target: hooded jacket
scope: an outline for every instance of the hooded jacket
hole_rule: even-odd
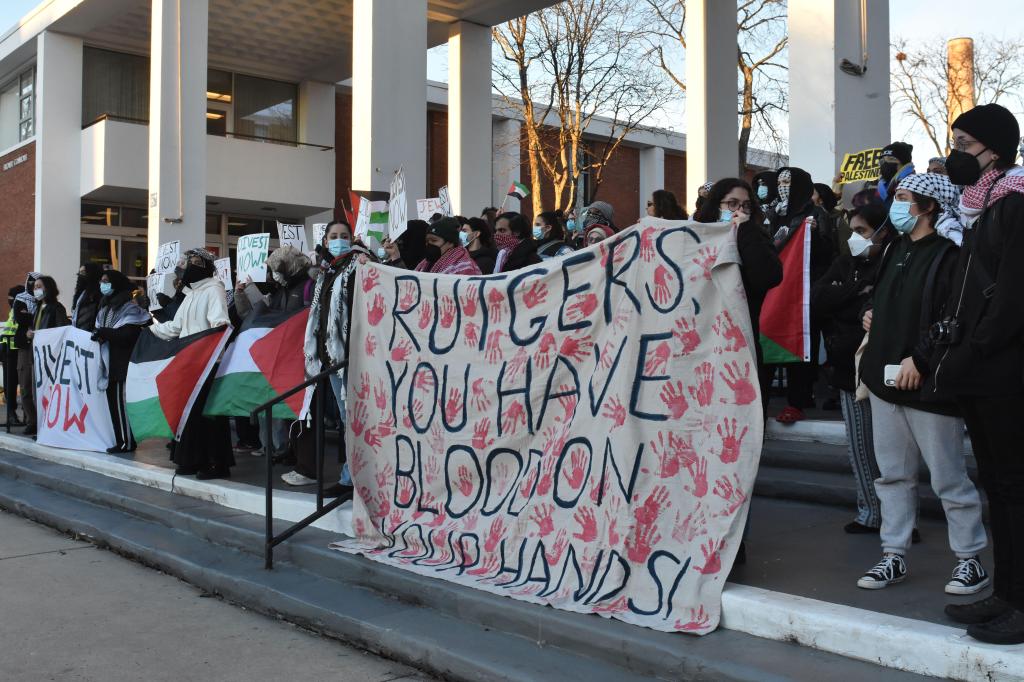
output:
[[[812,200],[814,188],[811,176],[804,170],[794,167],[784,167],[779,169],[778,173],[788,170],[791,176],[790,191],[785,213],[775,213],[772,222],[772,234],[777,233],[784,226],[790,230],[787,237],[776,245],[780,253],[785,243],[795,232],[806,218],[813,217],[817,226],[811,231],[811,254],[810,258],[811,282],[817,281],[826,273],[836,255],[834,250],[835,244],[831,219],[825,210],[815,205]]]
[[[158,338],[169,340],[194,334],[216,327],[227,325],[230,321],[227,308],[226,293],[223,283],[213,277],[208,277],[182,289],[184,299],[176,311],[172,320],[155,324],[150,329]]]

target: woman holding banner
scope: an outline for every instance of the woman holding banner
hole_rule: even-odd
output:
[[[125,401],[125,388],[129,363],[134,346],[143,327],[151,324],[151,316],[130,299],[134,286],[127,276],[116,270],[106,270],[99,279],[98,288],[101,297],[95,321],[94,339],[108,346],[109,360],[107,364],[108,382],[106,394],[115,437],[115,445],[107,450],[109,454],[135,451],[136,445],[128,420]]]

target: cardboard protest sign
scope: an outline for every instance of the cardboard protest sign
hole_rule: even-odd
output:
[[[230,258],[226,257],[214,261],[216,272],[216,278],[224,284],[226,291],[230,291],[233,287]]]
[[[267,273],[265,264],[268,254],[270,237],[268,233],[245,235],[239,238],[237,246],[237,273],[238,281],[246,281],[249,277],[254,282],[266,282]]]
[[[447,217],[452,217],[454,214],[451,204],[450,196],[448,186],[446,185],[440,188],[439,193],[439,199],[441,203],[441,213]]]
[[[306,239],[305,225],[299,224],[285,224],[278,222],[277,225],[280,246],[289,245],[304,253],[309,250]]]
[[[406,187],[403,167],[396,171],[390,187],[388,206],[388,236],[393,242],[407,230],[408,208],[406,196]]]
[[[313,227],[314,239],[315,245],[321,245],[325,236],[328,223],[315,223],[311,226]]]
[[[436,214],[443,214],[441,200],[438,198],[417,199],[417,209],[418,219],[429,222],[432,216]]]
[[[157,294],[163,293],[169,296],[173,296],[174,290],[173,283],[175,274],[171,273],[155,273],[147,276],[147,298],[150,300],[149,311],[161,310],[162,306],[157,299]]]
[[[880,177],[880,163],[882,148],[875,148],[846,154],[840,167],[840,184],[861,181],[877,181]]]
[[[170,242],[159,245],[157,261],[155,268],[157,273],[172,273],[177,265],[181,257],[181,245],[179,240]]]
[[[106,374],[102,361],[103,352],[99,343],[92,340],[90,333],[70,326],[36,331],[32,342],[34,382],[38,432],[36,441],[40,444],[63,448],[104,452],[116,443],[106,397]]]
[[[519,599],[576,612],[595,613],[660,630],[708,633],[719,623],[721,591],[740,542],[759,459],[763,426],[752,333],[734,236],[729,226],[645,218],[640,224],[588,249],[505,275],[462,277],[408,272],[371,264],[359,268],[349,336],[352,341],[346,393],[348,459],[355,482],[354,538],[331,546],[414,572]]]

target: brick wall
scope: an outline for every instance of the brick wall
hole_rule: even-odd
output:
[[[441,187],[448,183],[448,117],[445,111],[427,110],[427,197],[415,197],[419,198],[426,198],[437,197]]]
[[[3,257],[0,261],[0,288],[5,293],[10,287],[24,283],[26,273],[32,269],[34,253],[35,152],[34,142],[0,158],[0,242],[3,246]],[[27,154],[28,159],[4,171],[2,165]],[[4,304],[4,318],[7,311]]]
[[[335,193],[336,201],[343,201],[347,207],[349,201],[349,189],[351,188],[352,166],[351,152],[352,148],[352,98],[350,94],[344,94],[338,93],[336,98],[335,145],[336,179],[336,189]],[[343,218],[344,214],[341,206],[335,206],[335,219]]]
[[[624,228],[635,224],[639,218],[639,149],[630,147],[620,146],[609,160],[601,175],[601,182],[591,199],[608,202],[614,209],[614,221],[617,227]]]
[[[679,204],[685,208],[688,214],[691,212],[693,207],[687,206],[686,199],[686,158],[685,154],[665,154],[665,189],[674,193]]]

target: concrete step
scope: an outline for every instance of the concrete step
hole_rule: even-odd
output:
[[[78,534],[256,610],[273,614],[445,677],[462,680],[631,680],[635,679],[750,680],[819,679],[826,675],[843,679],[914,679],[918,677],[787,642],[764,639],[732,630],[721,630],[704,638],[657,632],[598,617],[561,612],[416,575],[358,557],[327,550],[327,544],[340,536],[320,529],[307,529],[280,548],[274,572],[261,570],[263,519],[241,511],[25,456],[0,452],[0,506],[69,533]],[[733,600],[752,599],[738,591]]]

